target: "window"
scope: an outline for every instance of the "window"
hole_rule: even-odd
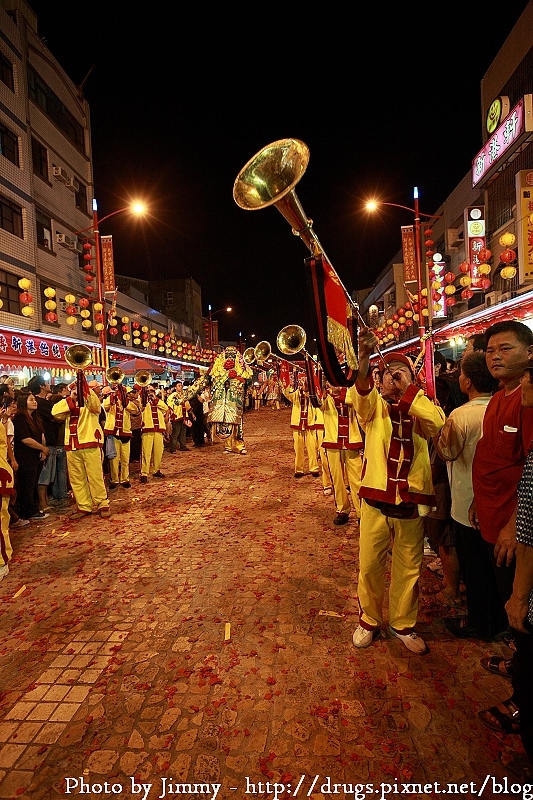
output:
[[[39,245],[51,251],[52,249],[52,231],[51,218],[46,215],[37,209],[36,212],[36,226],[37,240]]]
[[[19,296],[21,291],[18,285],[19,276],[14,275],[3,270],[0,270],[0,295],[3,301],[2,311],[19,315],[21,314]]]
[[[17,236],[22,239],[23,237],[22,212],[22,208],[3,197],[0,196],[0,228],[1,228]]]
[[[5,57],[3,53],[0,53],[0,80],[6,84],[10,90],[14,92],[14,79],[13,66],[11,62]]]
[[[30,99],[36,103],[48,117],[52,119],[70,141],[83,153],[85,152],[84,143],[84,131],[82,125],[80,124],[52,90],[35,71],[29,64],[28,66],[28,92]]]
[[[32,155],[33,173],[46,180],[48,180],[48,157],[47,150],[39,141],[32,137],[31,141],[32,149]]]
[[[174,306],[174,292],[172,291],[167,291],[166,294],[166,301],[165,305],[168,309]]]
[[[0,153],[18,167],[19,165],[19,158],[18,137],[14,134],[0,122]]]
[[[76,207],[86,213],[88,208],[87,203],[87,188],[83,183],[79,182],[79,188],[75,194],[75,203]]]

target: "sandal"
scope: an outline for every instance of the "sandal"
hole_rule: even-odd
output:
[[[513,675],[513,669],[512,660],[497,656],[488,656],[480,659],[480,663],[482,667],[493,674],[510,680]]]
[[[502,702],[497,706],[478,712],[478,717],[483,724],[490,729],[497,732],[507,734],[520,734],[520,714],[518,709],[511,698]],[[502,711],[500,706],[506,710]]]

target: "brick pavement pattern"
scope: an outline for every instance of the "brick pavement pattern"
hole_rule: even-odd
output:
[[[341,529],[333,525],[334,501],[323,496],[319,478],[293,479],[293,453],[288,410],[262,409],[245,414],[247,456],[223,454],[221,443],[171,455],[165,450],[162,469],[167,479],[141,485],[134,470],[132,489],[111,492],[113,518],[104,521],[98,515],[75,522],[67,517],[75,508],[53,513],[47,521],[12,532],[14,554],[9,574],[0,585],[0,798],[45,799],[67,796],[139,798],[205,797],[220,782],[219,798],[250,798],[250,787],[278,783],[287,789],[281,796],[327,797],[330,783],[392,783],[401,794],[401,782],[483,782],[486,775],[506,775],[498,757],[501,748],[520,749],[519,738],[494,735],[477,720],[477,711],[509,696],[509,684],[479,667],[479,657],[493,653],[510,656],[505,646],[453,639],[441,621],[450,611],[424,593],[418,629],[431,647],[428,656],[414,656],[384,632],[366,651],[356,651],[350,640],[357,621],[358,526],[354,519]],[[421,583],[430,589],[436,579],[425,569]]]

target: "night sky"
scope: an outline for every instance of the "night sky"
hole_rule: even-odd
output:
[[[232,198],[233,181],[246,162],[269,142],[288,137],[301,138],[310,148],[309,167],[295,190],[322,245],[348,291],[368,287],[400,247],[400,226],[412,222],[412,214],[394,208],[370,218],[361,208],[370,196],[412,207],[413,186],[419,186],[421,210],[432,214],[470,169],[470,162],[482,145],[480,81],[528,2],[507,1],[491,11],[486,4],[442,3],[364,4],[331,3],[321,4],[200,4],[97,2],[89,4],[44,0],[33,0],[40,35],[75,84],[83,83],[91,111],[95,190],[101,218],[140,196],[150,203],[150,218],[141,223],[120,214],[102,225],[101,234],[113,234],[116,272],[142,278],[193,277],[202,287],[204,313],[231,305],[235,312],[218,314],[221,339],[255,336],[270,341],[274,350],[277,331],[293,322],[313,333],[303,262],[310,253],[274,207],[249,213],[238,208]]]

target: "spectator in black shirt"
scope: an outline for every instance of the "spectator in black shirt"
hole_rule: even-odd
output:
[[[51,391],[49,382],[42,376],[35,376],[28,382],[28,389],[34,396],[37,402],[37,412],[44,431],[46,445],[49,451],[48,456],[41,469],[38,482],[38,495],[39,509],[44,512],[50,509],[49,498],[49,488],[55,479],[56,471],[57,443],[60,424],[52,416],[51,411],[53,403],[47,399]]]
[[[44,430],[37,414],[37,401],[32,393],[20,392],[17,398],[17,411],[13,419],[14,431],[14,453],[18,468],[16,478],[18,486],[17,490],[18,514],[23,519],[38,520],[46,518],[48,514],[39,509],[37,490],[39,474],[43,463],[48,455],[48,449],[45,443]]]

